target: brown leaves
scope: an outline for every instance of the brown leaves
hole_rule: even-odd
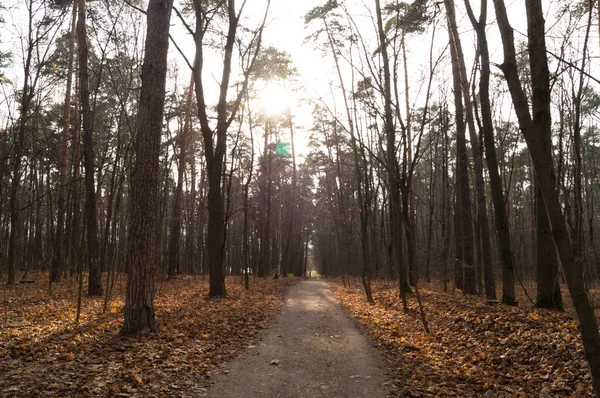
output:
[[[581,346],[577,323],[572,315],[545,310],[532,310],[529,306],[513,307],[489,304],[477,297],[454,296],[422,289],[421,294],[432,332],[431,336],[424,333],[418,314],[416,300],[409,297],[410,313],[403,313],[395,284],[378,281],[373,283],[375,305],[367,304],[360,286],[345,289],[338,280],[332,284],[335,294],[351,313],[365,325],[395,365],[398,375],[395,383],[401,396],[428,397],[520,397],[538,396],[543,397],[592,397],[591,380]]]
[[[257,280],[247,292],[235,277],[227,280],[229,297],[207,299],[208,281],[187,277],[157,284],[156,308],[159,333],[145,338],[123,338],[118,335],[122,320],[125,275],[116,283],[118,291],[109,311],[102,315],[103,298],[84,298],[82,320],[78,326],[73,323],[76,300],[76,285],[65,282],[53,286],[54,294],[51,299],[44,295],[44,287],[35,285],[17,286],[9,292],[6,315],[7,326],[0,329],[0,396],[38,396],[42,390],[53,396],[181,396],[184,392],[189,395],[202,392],[201,380],[207,380],[222,362],[235,356],[243,349],[254,343],[258,333],[274,316],[281,303],[286,289],[294,280]],[[47,276],[40,275],[38,280],[47,280]]]

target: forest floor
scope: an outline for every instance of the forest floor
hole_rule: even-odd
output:
[[[208,389],[208,396],[221,398],[260,397],[304,398],[325,397],[379,398],[391,395],[385,369],[387,365],[380,359],[381,355],[373,346],[373,341],[362,333],[333,295],[326,282],[313,279],[304,281],[290,289],[281,313],[271,327],[265,330],[260,343],[249,347],[242,357],[225,365],[220,373],[213,380],[214,384]]]
[[[247,292],[237,276],[227,278],[228,297],[207,299],[208,281],[195,276],[156,282],[156,308],[159,333],[145,338],[124,338],[118,335],[122,320],[125,276],[119,275],[108,309],[103,312],[104,299],[83,297],[80,324],[74,324],[77,299],[77,282],[67,281],[54,285],[52,297],[48,296],[47,274],[31,274],[32,283],[0,288],[0,397],[203,397],[208,395],[237,397],[241,385],[243,396],[248,396],[317,397],[357,396],[366,389],[372,397],[396,396],[407,397],[592,397],[591,378],[582,350],[577,322],[567,293],[563,295],[567,309],[565,313],[535,309],[524,296],[519,307],[508,307],[456,292],[452,295],[422,287],[421,294],[432,334],[424,333],[414,294],[409,297],[409,313],[402,312],[396,282],[373,281],[374,305],[367,304],[360,281],[352,279],[345,288],[340,278],[298,283],[299,278],[255,280]],[[274,380],[286,383],[275,387],[269,383]],[[244,378],[238,375],[247,371],[253,374]],[[333,294],[323,281],[329,282]]]
[[[103,313],[104,299],[83,297],[81,320],[78,325],[74,323],[77,298],[77,284],[73,281],[53,285],[53,295],[48,297],[47,274],[31,274],[34,283],[4,287],[0,297],[0,397],[76,397],[80,396],[103,397],[177,397],[202,396],[206,394],[205,384],[226,360],[236,357],[244,349],[257,342],[260,330],[267,326],[279,311],[288,287],[298,282],[298,278],[256,280],[251,282],[251,289],[246,291],[240,283],[240,278],[227,278],[228,298],[207,298],[208,281],[193,277],[182,277],[171,281],[157,282],[155,307],[159,333],[145,338],[122,338],[119,334],[123,316],[125,275],[120,275],[115,287],[115,291],[107,311]]]
[[[414,294],[409,297],[409,313],[403,313],[398,295],[398,287],[396,282],[373,281],[374,305],[366,303],[363,287],[357,279],[345,288],[341,279],[328,279],[335,295],[355,318],[365,326],[378,344],[396,375],[394,382],[400,397],[593,397],[590,373],[583,352],[576,317],[569,306],[571,298],[563,291],[567,310],[563,313],[554,311],[535,309],[530,303],[523,300],[518,308],[489,303],[482,298],[463,295],[458,291],[453,295],[421,288],[420,293],[432,334],[425,334]]]

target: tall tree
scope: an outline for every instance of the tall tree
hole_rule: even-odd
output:
[[[387,175],[389,190],[390,212],[390,225],[395,258],[398,268],[400,294],[403,304],[404,309],[407,310],[406,295],[409,291],[406,268],[403,251],[402,230],[402,204],[400,192],[400,169],[398,159],[396,153],[396,135],[394,119],[392,108],[392,93],[391,76],[389,58],[387,48],[387,40],[383,26],[381,5],[379,0],[375,0],[378,36],[384,74],[383,94],[384,96],[384,128],[386,144],[386,161]]]
[[[584,251],[585,244],[584,233],[584,214],[586,211],[584,208],[584,188],[582,180],[583,171],[582,152],[582,102],[585,86],[585,73],[588,55],[588,44],[592,22],[593,8],[593,1],[588,1],[588,17],[584,39],[577,90],[573,89],[572,94],[574,110],[573,125],[573,140],[574,162],[573,176],[574,180],[573,192],[574,194],[574,219],[573,243],[576,257],[581,259],[581,265],[586,254]]]
[[[502,267],[502,302],[509,305],[516,305],[515,294],[515,277],[509,224],[501,177],[499,173],[497,156],[495,147],[489,88],[490,78],[490,68],[489,51],[486,33],[487,7],[487,0],[481,0],[479,20],[476,19],[469,1],[465,0],[468,16],[476,32],[481,60],[481,74],[479,84],[479,92],[482,120],[482,129],[484,140],[485,156],[488,168],[491,192],[495,215],[495,221]]]
[[[584,352],[590,366],[593,387],[596,395],[600,397],[600,334],[597,320],[584,283],[568,232],[555,180],[551,153],[547,149],[543,136],[530,114],[527,100],[518,74],[513,30],[508,19],[504,0],[494,0],[494,4],[503,45],[504,61],[500,67],[506,79],[522,134],[525,138],[532,161],[548,218],[552,229],[552,235],[560,260],[571,298],[579,320]],[[545,33],[543,27],[543,14],[540,0],[528,0],[528,12],[532,13],[528,18],[528,24],[534,24],[528,33],[539,40]],[[539,96],[549,92],[549,87],[542,86],[544,79],[536,80],[533,90],[540,89]],[[531,53],[531,56],[542,56],[545,52],[545,41],[538,41],[535,45],[539,53]],[[532,67],[532,78],[536,71],[543,72]],[[543,109],[538,117],[547,117],[550,115],[542,115]]]
[[[134,151],[135,157],[133,168],[131,191],[131,210],[129,224],[129,237],[127,259],[128,273],[124,321],[121,333],[127,335],[146,334],[157,331],[154,307],[154,247],[156,239],[156,225],[158,202],[160,139],[163,126],[163,120],[170,22],[173,0],[150,0],[147,12],[147,29],[144,60],[142,68],[142,81],[138,117],[138,130],[135,137]]]
[[[550,76],[546,52],[545,37],[545,28],[541,0],[526,0],[528,28],[528,42],[529,60],[532,89],[532,121],[550,162],[549,167],[552,180],[555,180],[552,158],[552,124],[550,107],[551,101]],[[546,209],[540,185],[539,177],[536,173],[534,177],[535,200],[536,252],[536,264],[537,296],[536,305],[540,307],[562,309],[562,298],[559,285],[557,256],[552,237],[552,230]]]
[[[54,248],[50,278],[51,282],[55,282],[59,281],[61,268],[64,267],[64,221],[66,212],[67,202],[68,144],[70,135],[71,115],[71,99],[74,53],[74,46],[76,33],[77,15],[77,8],[78,2],[74,0],[73,5],[72,23],[69,38],[69,51],[67,69],[67,76],[65,96],[65,101],[63,109],[63,122],[62,129],[59,165],[59,181],[58,204],[58,212]]]
[[[208,185],[208,208],[207,251],[210,283],[209,296],[222,296],[227,294],[224,278],[224,252],[226,240],[225,215],[225,205],[222,187],[224,159],[227,145],[227,132],[237,113],[248,83],[248,71],[245,71],[241,89],[231,104],[228,98],[231,79],[233,50],[238,38],[238,27],[246,2],[237,10],[235,0],[228,0],[215,7],[200,0],[194,0],[194,6],[196,22],[193,34],[196,50],[193,69],[198,112],[203,139]],[[213,129],[209,122],[209,106],[206,101],[205,86],[203,79],[203,69],[205,57],[206,36],[213,18],[217,17],[216,13],[223,13],[226,21],[225,43],[223,49],[223,65],[216,111],[217,126]],[[249,47],[254,47],[255,56],[260,51],[263,30],[266,22],[270,1],[268,1],[262,24],[253,34]],[[252,61],[248,68],[252,68],[254,61]]]
[[[84,157],[86,199],[85,203],[87,252],[87,261],[89,273],[88,282],[88,296],[102,296],[102,272],[99,256],[97,201],[94,179],[95,159],[93,133],[93,117],[90,105],[88,50],[86,23],[86,0],[79,0],[77,28],[78,45],[79,89],[82,118]]]
[[[335,37],[335,30],[344,31],[337,21],[328,21],[328,16],[337,7],[337,3],[329,1],[325,5],[312,9],[305,17],[305,23],[318,19],[322,20],[327,39],[327,43],[334,60],[337,75],[341,89],[346,119],[344,129],[350,134],[352,151],[352,163],[356,180],[356,194],[360,211],[359,215],[362,258],[362,282],[368,302],[373,302],[371,285],[372,273],[372,255],[371,236],[368,229],[371,209],[370,202],[369,182],[367,180],[367,167],[361,167],[360,159],[363,148],[359,151],[356,135],[354,117],[348,98],[349,94],[346,88],[339,55],[345,43]],[[342,225],[346,232],[347,239],[352,239],[352,235],[349,231],[348,224],[353,220],[344,220]],[[337,169],[340,170],[339,159],[339,141],[336,136]],[[340,191],[340,207],[344,210],[344,193]],[[334,127],[334,134],[337,134],[337,123]],[[342,180],[341,172],[338,172],[338,179]],[[339,188],[342,189],[342,183]]]
[[[9,194],[9,238],[7,252],[8,284],[15,284],[19,237],[22,231],[21,219],[20,196],[21,179],[24,171],[23,158],[26,152],[26,138],[28,125],[32,119],[36,96],[44,68],[42,66],[47,62],[49,53],[46,43],[54,39],[62,20],[61,16],[52,14],[51,9],[45,3],[32,0],[25,1],[27,27],[22,38],[23,58],[23,83],[17,96],[18,100],[19,115],[16,121],[10,128],[14,136],[11,154],[11,180]],[[0,56],[0,62],[8,55],[3,53]]]
[[[31,87],[29,75],[32,68],[34,45],[34,19],[33,0],[29,0],[26,5],[28,12],[28,25],[26,49],[26,54],[24,62],[24,78],[20,103],[20,113],[18,127],[15,133],[12,161],[12,174],[9,205],[10,217],[10,234],[9,238],[7,263],[8,269],[8,284],[15,284],[15,270],[17,241],[20,228],[19,223],[19,218],[18,195],[22,170],[21,169],[26,124],[29,117],[29,109],[34,93],[34,87]]]
[[[458,49],[454,42],[452,26],[456,26],[454,0],[443,0],[446,9],[451,55],[456,121],[456,154],[457,158],[456,175],[456,205],[455,218],[457,261],[455,274],[456,286],[467,293],[476,294],[475,264],[473,250],[473,237],[470,187],[468,174],[468,159],[465,134],[466,130],[461,77]]]
[[[481,248],[478,251],[480,255],[479,261],[483,263],[482,269],[484,278],[485,294],[488,299],[496,300],[496,294],[495,277],[492,266],[492,257],[491,242],[487,207],[486,190],[483,173],[483,160],[479,145],[479,139],[475,130],[473,101],[471,100],[468,79],[466,72],[465,60],[459,35],[454,11],[448,15],[450,29],[451,45],[457,58],[459,73],[469,135],[474,164],[477,205],[477,226],[479,233],[475,235],[481,238],[476,243],[476,247]]]

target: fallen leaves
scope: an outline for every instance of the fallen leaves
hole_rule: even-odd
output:
[[[239,283],[239,278],[227,278],[228,298],[207,298],[208,282],[190,276],[157,284],[156,310],[159,333],[143,338],[123,338],[118,334],[122,319],[125,277],[121,276],[115,286],[115,297],[106,313],[102,314],[103,298],[84,298],[80,325],[74,325],[76,284],[65,282],[53,285],[53,298],[44,294],[46,287],[36,284],[12,286],[3,305],[4,318],[0,333],[0,396],[23,397],[46,395],[54,396],[167,396],[200,395],[205,390],[201,380],[208,381],[224,361],[238,355],[240,351],[255,343],[260,330],[267,325],[279,309],[288,286],[296,282],[293,278],[256,280],[247,292]],[[47,280],[47,275],[38,275],[37,280]]]
[[[454,296],[421,288],[421,296],[433,334],[424,334],[415,299],[409,299],[409,313],[405,314],[402,310],[396,286],[382,281],[373,282],[375,305],[367,304],[360,284],[345,288],[340,281],[329,280],[335,295],[350,312],[366,326],[393,365],[397,374],[394,383],[399,396],[419,397],[592,397],[591,378],[583,352],[576,320],[572,314],[537,309],[533,312],[529,306],[511,307],[490,304],[477,297]]]

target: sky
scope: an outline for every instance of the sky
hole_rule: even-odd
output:
[[[271,0],[268,25],[264,35],[264,46],[273,46],[290,54],[294,65],[299,71],[298,79],[304,88],[303,96],[319,97],[332,102],[330,82],[336,82],[331,55],[322,53],[312,42],[306,42],[306,37],[313,31],[315,27],[304,28],[304,15],[315,6],[323,4],[325,0]],[[426,68],[428,60],[429,34],[424,34],[410,39],[407,46],[409,62],[411,90],[415,91]],[[345,0],[358,22],[365,29],[360,33],[374,40],[375,32],[365,5],[372,11],[374,4],[374,0]],[[474,35],[463,9],[463,1],[456,0],[457,16],[460,27],[462,41],[468,65],[472,64]],[[516,30],[516,38],[524,38],[519,34],[526,32],[524,0],[505,0],[508,8],[511,23]],[[489,0],[488,32],[492,62],[502,63],[502,53],[497,28],[494,24],[493,3]],[[173,13],[172,35],[190,60],[193,56],[194,47],[192,38],[183,32],[181,24]],[[261,20],[266,0],[247,0],[246,13],[256,23]],[[220,75],[221,56],[215,56],[208,62],[213,64],[206,76],[206,83],[215,85]],[[187,68],[175,48],[171,45],[170,60],[179,64],[181,72],[180,82],[187,82]],[[294,110],[298,123],[306,128],[310,125],[310,107],[306,106]],[[437,33],[438,48],[440,52],[447,41],[445,29],[442,23]],[[560,4],[558,0],[544,1],[547,10],[554,10]],[[20,80],[18,75],[19,65],[10,77],[14,81]],[[5,45],[10,45],[4,34],[0,40]],[[479,0],[472,1],[476,14]],[[548,11],[548,21],[553,11]],[[175,4],[180,6],[180,1],[176,0]],[[18,17],[19,13],[12,12]]]

